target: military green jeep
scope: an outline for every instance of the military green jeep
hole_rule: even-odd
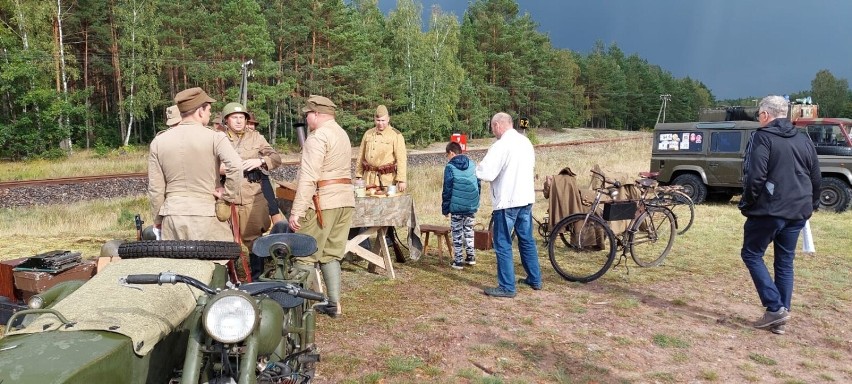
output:
[[[659,172],[658,180],[663,184],[675,184],[683,186],[695,203],[706,201],[725,201],[742,192],[742,163],[746,145],[752,132],[761,126],[756,121],[724,121],[714,122],[660,123],[655,126],[650,171]],[[802,119],[795,120],[794,124],[808,134],[815,145],[819,156],[822,178],[820,197],[821,209],[842,212],[849,208],[852,197],[852,144],[849,134],[852,119],[828,118]]]

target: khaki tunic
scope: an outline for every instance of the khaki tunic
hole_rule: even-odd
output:
[[[225,165],[225,178],[223,199],[234,202],[239,199],[242,170],[241,160],[229,143],[225,134],[208,129],[195,122],[184,122],[157,135],[151,143],[148,165],[148,191],[152,215],[155,224],[162,225],[162,238],[166,240],[204,240],[233,241],[233,236],[227,224],[216,220],[214,189],[221,186],[219,174],[220,163]]]
[[[367,131],[362,138],[356,166],[355,176],[363,178],[367,186],[380,184],[377,172],[364,170],[363,163],[365,162],[371,166],[376,167],[396,162],[397,169],[395,173],[388,173],[381,176],[381,186],[394,185],[398,182],[407,182],[407,152],[403,135],[393,127],[389,126],[380,133],[375,127]]]
[[[264,233],[271,225],[269,217],[267,201],[262,193],[261,183],[251,183],[243,176],[242,180],[240,197],[237,201],[240,224],[240,233],[244,244],[250,249],[253,241]],[[243,160],[263,158],[269,170],[279,167],[282,163],[280,155],[274,150],[263,136],[257,131],[244,130],[240,135],[228,129],[227,135],[232,146]]]
[[[317,241],[318,251],[309,258],[299,258],[299,262],[305,263],[309,261],[325,263],[343,258],[344,251],[355,203],[353,184],[332,184],[322,188],[318,191],[323,220],[323,228],[319,228],[311,196],[317,193],[317,182],[322,180],[343,179],[351,179],[351,144],[347,134],[334,120],[329,120],[310,133],[306,139],[302,151],[301,162],[296,182],[297,188],[291,214],[299,218],[301,229],[296,232],[313,236]]]

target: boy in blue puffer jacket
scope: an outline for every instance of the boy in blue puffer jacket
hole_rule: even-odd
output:
[[[446,154],[449,160],[445,168],[442,195],[442,212],[444,216],[450,215],[450,219],[453,243],[454,261],[451,266],[455,269],[463,269],[464,265],[475,265],[474,242],[474,215],[479,207],[481,185],[475,174],[476,165],[470,158],[461,154],[462,150],[460,144],[451,141],[446,148]],[[461,259],[466,253],[466,259]]]

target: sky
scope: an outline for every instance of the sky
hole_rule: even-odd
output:
[[[817,72],[827,68],[835,77],[849,80],[852,74],[852,0],[550,0],[517,0],[522,14],[527,13],[538,23],[540,32],[549,36],[554,46],[585,54],[591,51],[596,41],[603,41],[607,45],[614,43],[627,55],[636,54],[680,78],[688,76],[705,84],[718,100],[808,91]],[[435,3],[444,11],[460,17],[467,8],[468,0],[419,0],[427,13]],[[396,0],[379,0],[379,7],[386,12],[396,7]]]

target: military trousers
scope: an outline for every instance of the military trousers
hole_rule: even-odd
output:
[[[305,216],[299,219],[301,227],[296,233],[305,234],[315,238],[317,242],[317,251],[310,257],[295,258],[297,263],[305,265],[312,265],[317,262],[323,264],[335,260],[339,261],[343,258],[349,231],[354,211],[354,207],[339,207],[341,208],[326,209],[322,209],[323,226],[321,229],[318,223],[315,209],[310,209],[306,212]]]
[[[225,241],[233,241],[233,234],[227,222],[221,222],[214,216],[167,215],[163,217],[161,232],[161,239],[166,240],[202,240]]]

